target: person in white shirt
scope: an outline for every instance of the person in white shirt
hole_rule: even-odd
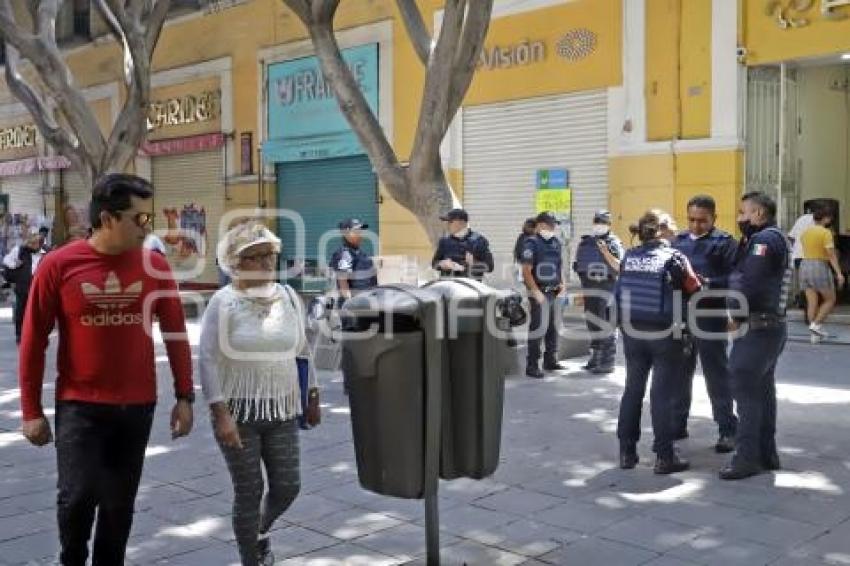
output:
[[[814,211],[810,210],[797,219],[788,234],[789,238],[793,244],[792,253],[792,259],[795,269],[798,269],[803,257],[803,250],[800,238],[805,231],[816,224],[813,214]]]
[[[215,435],[228,466],[234,488],[233,527],[242,563],[247,566],[274,564],[274,559],[267,534],[275,521],[294,502],[300,487],[300,461],[297,417],[303,413],[310,425],[318,423],[318,389],[305,334],[305,318],[301,303],[293,290],[274,281],[281,241],[260,223],[245,223],[230,230],[218,245],[218,263],[232,278],[232,283],[217,291],[210,301],[202,319],[199,356],[199,372],[204,395],[210,407]],[[302,407],[296,357],[308,357],[308,403]],[[266,472],[268,486],[264,497],[263,466]]]
[[[24,244],[15,246],[4,256],[2,261],[5,273],[4,278],[13,284],[15,293],[15,304],[13,310],[15,327],[16,343],[20,344],[23,321],[32,280],[41,261],[48,251],[44,245],[44,237],[37,228],[30,230]]]

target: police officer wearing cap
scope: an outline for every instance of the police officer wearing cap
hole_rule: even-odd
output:
[[[520,260],[523,271],[523,280],[529,292],[530,308],[529,334],[527,344],[527,357],[526,376],[541,379],[544,375],[539,366],[541,333],[545,333],[545,349],[543,369],[549,371],[565,369],[557,360],[557,317],[556,298],[563,290],[562,267],[562,242],[554,233],[559,222],[551,212],[542,212],[536,217],[537,235],[526,240]]]
[[[736,450],[730,464],[720,471],[720,479],[737,480],[755,475],[764,470],[781,470],[775,437],[776,431],[777,403],[774,372],[778,359],[784,348],[787,336],[787,327],[785,315],[792,268],[790,243],[776,225],[776,202],[764,192],[752,192],[744,195],[740,202],[738,222],[742,235],[735,268],[730,278],[730,290],[739,292],[747,299],[748,311],[745,316],[733,311],[734,319],[733,328],[740,326],[740,333],[734,340],[729,360],[729,367],[733,396],[737,405],[739,420],[736,439]]]
[[[342,246],[334,252],[329,265],[334,274],[341,303],[359,291],[369,290],[377,286],[377,273],[371,257],[361,249],[362,234],[361,230],[369,228],[368,224],[363,224],[358,218],[349,218],[340,222],[338,226],[343,238]]]
[[[623,336],[626,364],[626,386],[621,400],[617,431],[620,447],[620,468],[633,469],[639,461],[636,447],[640,437],[640,424],[643,400],[650,370],[652,374],[650,402],[656,461],[654,470],[656,474],[669,474],[687,470],[690,464],[675,452],[671,401],[679,390],[678,384],[685,359],[682,336],[684,296],[698,291],[701,286],[686,257],[661,237],[661,213],[655,209],[644,214],[633,229],[641,244],[629,250],[620,264],[620,272],[615,291]]]
[[[737,421],[733,409],[733,402],[728,371],[726,301],[724,297],[695,297],[689,302],[688,309],[697,309],[693,314],[705,313],[698,317],[691,317],[697,328],[690,328],[692,338],[691,347],[686,348],[686,357],[680,394],[674,403],[674,417],[677,429],[675,435],[677,439],[687,438],[687,423],[691,405],[693,379],[698,355],[702,367],[714,420],[719,428],[719,437],[714,449],[717,453],[733,452]],[[689,200],[687,208],[688,229],[676,235],[672,246],[687,256],[703,285],[703,289],[714,291],[727,290],[729,277],[734,267],[738,244],[731,235],[715,227],[716,215],[716,204],[712,196],[698,195]]]
[[[488,240],[481,234],[470,229],[468,225],[469,217],[466,211],[460,208],[451,210],[439,218],[447,223],[447,230],[448,234],[440,239],[432,260],[432,268],[440,272],[441,277],[471,277],[481,282],[485,273],[493,272],[494,262]]]
[[[619,238],[611,232],[611,213],[606,210],[599,210],[594,215],[591,234],[582,237],[577,247],[573,270],[578,274],[583,288],[593,292],[584,295],[584,305],[587,326],[590,332],[596,334],[606,334],[591,339],[591,356],[588,363],[582,368],[596,374],[605,374],[613,372],[616,352],[616,339],[614,331],[610,324],[600,326],[599,322],[611,323],[612,294],[619,270],[619,264],[625,253],[623,245]]]

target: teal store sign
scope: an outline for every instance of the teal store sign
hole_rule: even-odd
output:
[[[269,65],[268,70],[268,124],[269,140],[263,144],[264,161],[275,163],[333,158],[363,154],[364,150],[339,108],[333,89],[325,80],[318,59],[314,56]],[[342,55],[375,115],[378,113],[378,44],[369,44],[343,50]]]

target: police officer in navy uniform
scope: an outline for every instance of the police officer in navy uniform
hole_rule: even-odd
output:
[[[591,338],[591,356],[588,363],[582,368],[596,374],[605,374],[613,372],[616,352],[616,338],[614,330],[610,324],[602,326],[596,321],[611,322],[612,295],[619,270],[619,264],[625,253],[623,245],[619,238],[611,232],[611,213],[606,210],[599,210],[594,215],[591,234],[582,237],[577,247],[573,270],[578,274],[583,289],[592,290],[591,294],[584,294],[584,305],[587,327],[591,333],[607,335]]]
[[[562,264],[562,254],[563,244],[556,234],[556,228],[560,223],[551,212],[542,212],[536,217],[537,233],[534,237],[527,239],[520,259],[523,270],[523,280],[529,292],[530,308],[529,334],[527,344],[527,357],[526,376],[541,379],[544,375],[539,366],[541,334],[545,334],[545,349],[543,369],[549,371],[565,369],[557,360],[557,318],[558,312],[556,298],[563,291]]]
[[[334,252],[331,258],[330,267],[333,272],[340,297],[340,304],[357,292],[371,289],[377,286],[377,273],[372,258],[361,248],[362,236],[361,230],[369,228],[368,224],[363,224],[358,218],[349,218],[340,222],[338,226],[343,238],[342,246]]]
[[[764,470],[779,470],[781,466],[775,441],[777,408],[774,368],[786,342],[787,330],[785,315],[791,276],[791,244],[775,224],[776,202],[764,192],[753,192],[743,195],[739,209],[738,224],[743,236],[739,248],[738,261],[730,278],[730,290],[739,292],[747,299],[748,313],[734,319],[733,328],[739,327],[741,335],[735,338],[730,355],[729,366],[733,395],[737,405],[739,421],[736,439],[736,450],[730,464],[720,471],[720,479],[735,480],[752,476]]]
[[[657,456],[654,470],[656,474],[669,474],[687,470],[690,464],[677,454],[674,445],[671,403],[678,390],[685,353],[682,333],[685,296],[697,292],[701,286],[686,257],[661,238],[661,213],[654,209],[644,214],[633,229],[641,244],[628,251],[620,265],[620,273],[615,290],[623,336],[626,364],[626,386],[621,400],[617,430],[620,446],[620,468],[633,469],[639,461],[636,447],[640,437],[640,420],[647,381],[652,371],[650,399],[654,443],[653,448]]]
[[[439,218],[447,223],[447,235],[440,239],[432,260],[432,268],[440,272],[441,277],[470,277],[481,281],[485,273],[493,272],[494,262],[488,240],[481,234],[470,229],[468,225],[469,219],[468,213],[464,209],[455,208]]]
[[[692,345],[689,349],[682,381],[680,395],[675,402],[673,411],[677,424],[676,439],[687,438],[687,423],[691,405],[693,379],[698,355],[702,367],[714,420],[719,428],[719,437],[714,449],[717,453],[733,452],[737,423],[734,413],[728,368],[726,299],[722,297],[695,297],[688,305],[696,314],[705,311],[711,311],[692,320],[696,327],[691,329]],[[687,257],[706,290],[723,291],[728,289],[729,277],[734,268],[738,245],[730,234],[715,227],[716,217],[716,203],[711,196],[699,195],[691,198],[687,206],[688,230],[677,234],[672,245]]]

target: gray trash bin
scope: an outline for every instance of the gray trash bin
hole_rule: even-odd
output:
[[[437,427],[431,433],[426,425],[426,395],[429,379],[438,381],[443,361],[441,347],[434,337],[433,325],[441,302],[440,297],[425,290],[403,286],[387,286],[365,292],[347,301],[340,314],[343,320],[342,370],[348,386],[354,444],[359,480],[363,487],[375,493],[403,498],[418,499],[424,497],[425,483],[426,433],[438,434]]]
[[[492,475],[498,466],[500,450],[505,378],[513,351],[509,346],[510,322],[502,307],[512,293],[494,289],[471,279],[459,278],[455,279],[442,279],[428,284],[427,288],[443,297],[445,312],[444,326],[446,334],[443,341],[446,361],[442,390],[442,416],[440,478],[447,479],[463,477],[479,479]]]

